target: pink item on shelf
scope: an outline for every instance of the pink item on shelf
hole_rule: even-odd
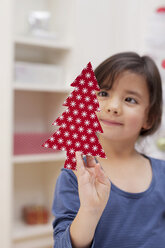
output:
[[[14,136],[14,155],[33,154],[49,153],[53,153],[58,152],[51,149],[45,149],[42,147],[41,146],[41,142],[45,142],[43,141],[48,138],[51,135],[48,133],[15,133]]]

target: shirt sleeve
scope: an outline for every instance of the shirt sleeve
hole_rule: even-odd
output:
[[[52,212],[55,217],[54,221],[53,222],[53,232],[54,244],[54,248],[72,248],[72,246],[70,234],[70,226],[72,222],[76,216],[80,206],[80,202],[79,198],[78,189],[77,179],[75,175],[71,170],[63,168],[56,182],[54,198],[52,208]],[[94,246],[94,238],[93,241],[91,245],[91,248],[95,247]]]

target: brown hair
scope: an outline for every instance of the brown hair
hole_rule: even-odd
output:
[[[157,67],[154,61],[148,56],[140,56],[134,52],[122,52],[124,53],[119,53],[112,56],[103,61],[94,71],[96,78],[101,89],[111,89],[115,80],[119,74],[125,71],[130,71],[137,74],[142,75],[145,79],[147,83],[150,98],[150,102],[148,114],[148,123],[152,126],[146,130],[142,128],[140,132],[140,136],[146,136],[155,133],[160,126],[161,125],[163,104],[162,99],[162,84],[160,75]]]

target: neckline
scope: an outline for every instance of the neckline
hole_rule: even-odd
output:
[[[114,184],[113,183],[110,179],[109,177],[109,179],[111,183],[111,190],[127,198],[140,198],[145,196],[149,194],[153,189],[155,185],[156,181],[155,177],[154,164],[154,160],[150,157],[142,153],[139,153],[143,156],[149,160],[151,166],[152,172],[152,178],[151,182],[149,186],[145,191],[137,193],[133,193],[125,191],[119,188]],[[96,160],[96,162],[98,162],[97,158],[95,158]]]

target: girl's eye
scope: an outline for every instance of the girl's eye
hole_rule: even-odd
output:
[[[98,94],[98,96],[103,96],[103,97],[107,96],[108,93],[105,91],[100,91]]]
[[[125,98],[129,101],[127,102],[135,103],[136,105],[137,101],[133,98],[129,97]],[[132,100],[133,100],[133,101],[132,102]]]

